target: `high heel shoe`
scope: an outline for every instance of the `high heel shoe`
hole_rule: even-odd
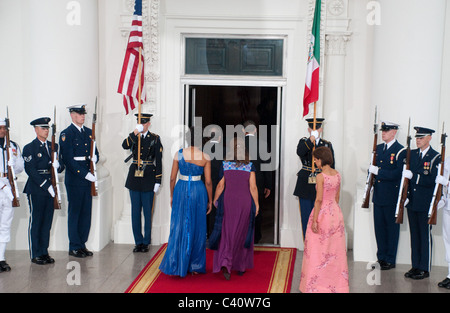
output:
[[[224,276],[226,280],[230,280],[230,276],[231,276],[226,267],[223,266],[221,269]]]

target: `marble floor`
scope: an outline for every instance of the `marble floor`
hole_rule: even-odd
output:
[[[82,259],[69,257],[67,252],[61,251],[55,251],[50,254],[56,262],[50,265],[37,265],[30,262],[27,251],[6,251],[7,261],[13,269],[9,272],[0,273],[0,294],[9,293],[123,293],[152,257],[158,250],[160,246],[151,246],[149,253],[132,253],[133,245],[117,244],[110,243],[101,252],[95,252],[93,257]],[[373,271],[367,262],[352,262],[352,252],[348,251],[350,288],[350,293],[450,293],[450,290],[439,288],[436,284],[447,276],[447,267],[434,267],[431,272],[430,277],[419,281],[408,279],[403,276],[405,272],[409,270],[410,265],[399,265],[394,269],[387,271]],[[297,251],[291,293],[298,293],[301,269],[302,251]]]

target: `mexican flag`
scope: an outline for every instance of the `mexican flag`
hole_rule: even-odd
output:
[[[320,34],[321,4],[321,0],[316,0],[314,16],[309,50],[307,66],[307,70],[305,88],[303,102],[303,117],[309,113],[309,104],[314,102],[318,100],[319,96],[319,76],[320,54]]]

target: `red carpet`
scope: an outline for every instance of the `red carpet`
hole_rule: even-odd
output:
[[[166,275],[159,271],[158,267],[164,255],[167,245],[164,244],[128,288],[125,292],[128,293],[286,293],[290,292],[295,259],[296,253],[296,249],[289,248],[267,247],[256,246],[254,250],[254,268],[249,270],[240,277],[234,270],[229,281],[226,281],[222,273],[212,273],[213,251],[207,249],[206,260],[206,274],[189,275],[183,278]]]

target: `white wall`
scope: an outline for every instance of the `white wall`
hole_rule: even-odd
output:
[[[397,1],[378,1],[381,9],[381,24],[366,27],[373,37],[371,48],[372,52],[371,69],[369,75],[371,80],[370,95],[367,99],[365,120],[367,130],[372,128],[375,106],[378,107],[379,119],[395,122],[401,125],[397,136],[400,143],[406,145],[408,119],[411,118],[412,149],[416,149],[413,126],[433,127],[436,131],[431,144],[434,149],[440,152],[440,138],[442,127],[442,121],[449,118],[448,111],[441,88],[445,90],[448,83],[448,75],[442,61],[448,62],[448,33],[444,39],[446,27],[446,0],[429,2],[420,0],[409,1],[399,0]],[[373,207],[361,209],[363,190],[362,184],[357,184],[354,214],[355,221],[354,248],[355,260],[367,261],[376,259],[376,245],[373,228]],[[400,226],[400,234],[397,263],[410,264],[410,244],[408,220],[405,213],[404,223]],[[434,265],[446,265],[443,246],[440,220],[432,229],[434,245],[432,261]],[[367,152],[371,150],[371,141],[366,140]],[[361,159],[369,164],[369,154]],[[361,167],[366,171],[367,165],[360,163]],[[359,175],[361,183],[365,175]],[[359,12],[363,13],[363,8],[359,7]],[[365,138],[371,138],[368,133]]]
[[[35,138],[35,133],[29,122],[39,117],[48,116],[52,118],[55,106],[57,111],[56,121],[58,134],[71,123],[67,106],[82,102],[88,104],[87,126],[91,127],[95,99],[98,94],[98,42],[97,1],[87,0],[76,1],[80,5],[77,9],[67,5],[71,1],[50,0],[40,1],[24,0],[20,1],[0,0],[0,37],[2,41],[1,57],[0,93],[2,97],[0,115],[5,117],[7,104],[11,123],[11,138],[20,144],[21,149]],[[110,216],[104,214],[110,204],[109,197],[111,190],[107,170],[103,167],[102,155],[99,163],[100,193],[93,203],[92,231],[88,244],[89,249],[100,250],[110,239],[111,221]],[[15,216],[12,227],[12,239],[7,249],[28,249],[27,236],[29,212],[26,196],[22,192],[27,176],[24,172],[18,175],[19,192],[21,193],[20,207],[15,209]],[[67,202],[63,201],[63,210],[55,211],[50,246],[51,250],[68,250],[67,225]],[[67,19],[73,12],[80,17],[79,23],[71,26]],[[65,186],[60,183],[62,195],[65,200]],[[100,151],[102,151],[101,138],[98,142]],[[61,183],[65,177],[63,173],[60,178]]]

